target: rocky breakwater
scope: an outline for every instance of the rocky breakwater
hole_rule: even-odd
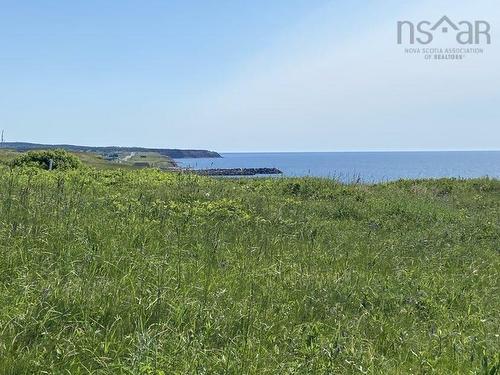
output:
[[[221,169],[207,169],[192,171],[197,174],[207,176],[245,176],[268,175],[275,175],[282,174],[282,171],[276,168],[223,168]]]

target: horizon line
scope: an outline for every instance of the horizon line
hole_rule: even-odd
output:
[[[215,151],[221,154],[253,153],[362,153],[360,152],[369,153],[367,152],[374,153],[380,152],[381,153],[396,152],[400,153],[407,152],[500,152],[500,149],[356,149],[352,150],[326,150],[312,151],[308,150],[296,151]]]
[[[90,148],[94,147],[99,148],[131,148],[185,150],[207,151],[216,152],[220,154],[267,153],[271,154],[280,153],[358,153],[363,152],[368,153],[381,153],[396,152],[400,153],[407,152],[500,152],[500,149],[482,149],[478,148],[462,149],[357,149],[335,150],[281,150],[277,151],[261,150],[227,150],[221,151],[210,148],[176,147],[154,146],[132,145],[87,145],[72,143],[39,143],[31,141],[5,141],[1,144],[6,145],[17,143],[21,143],[44,146],[66,146],[85,147]]]

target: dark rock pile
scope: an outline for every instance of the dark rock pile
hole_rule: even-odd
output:
[[[210,176],[244,176],[267,175],[272,175],[283,174],[280,170],[276,168],[232,168],[228,169],[209,169],[199,170],[193,171],[199,175]]]

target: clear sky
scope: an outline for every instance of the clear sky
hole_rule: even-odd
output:
[[[496,0],[414,0],[333,1],[321,0],[197,0],[87,0],[83,1],[51,0],[0,0],[0,128],[5,130],[6,141],[210,149],[220,151],[302,151],[500,149],[500,35],[496,32],[500,22],[500,2]],[[470,56],[460,62],[425,61],[422,56],[407,56],[396,42],[396,24],[398,20],[437,20],[445,14],[456,20],[488,20],[492,26],[492,44],[485,47],[484,55]]]

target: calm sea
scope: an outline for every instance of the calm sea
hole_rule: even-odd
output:
[[[359,179],[365,182],[379,182],[399,179],[455,177],[460,178],[470,178],[487,176],[496,178],[500,178],[500,151],[472,151],[470,152],[343,152],[321,153],[226,153],[222,154],[223,158],[209,159],[176,159],[179,165],[196,169],[219,168],[240,168],[275,167],[283,171],[284,176],[308,176],[334,178],[349,182]]]

